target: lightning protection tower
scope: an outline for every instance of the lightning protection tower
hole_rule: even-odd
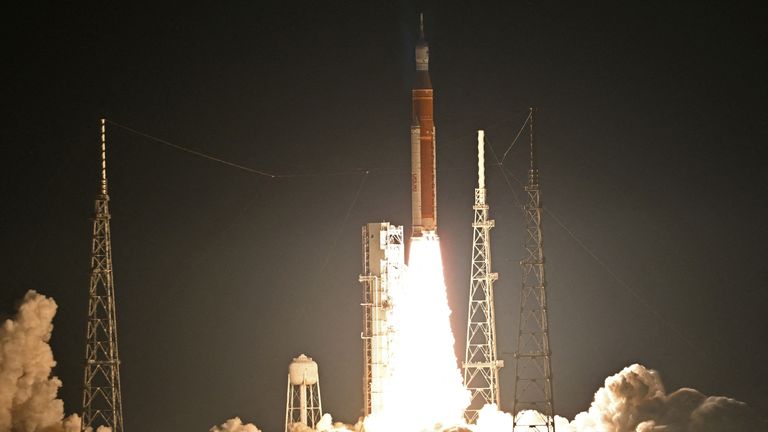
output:
[[[123,424],[117,331],[110,225],[110,215],[108,207],[106,164],[106,119],[101,119],[100,128],[101,152],[101,179],[100,190],[95,201],[95,216],[93,224],[90,280],[82,409],[82,430],[89,428],[95,430],[100,426],[110,427],[113,432],[123,432]]]
[[[465,411],[465,417],[468,423],[474,423],[481,408],[486,404],[494,404],[498,406],[500,402],[499,383],[499,370],[503,365],[503,361],[497,358],[493,283],[499,276],[491,271],[491,257],[490,230],[494,225],[494,221],[488,218],[489,207],[486,202],[486,194],[484,172],[484,133],[481,129],[478,133],[478,186],[475,190],[474,208],[472,260],[465,358],[463,365],[465,387],[471,392],[471,403]]]
[[[291,432],[294,425],[301,424],[314,429],[322,417],[321,399],[319,383],[319,375],[317,363],[302,353],[299,357],[295,358],[289,366],[287,394],[285,432]]]
[[[404,253],[403,226],[396,226],[386,222],[380,223],[368,223],[362,227],[362,273],[359,278],[363,286],[363,331],[361,335],[363,342],[364,365],[363,376],[364,416],[381,411],[383,405],[383,381],[389,374],[389,350],[392,334],[388,319],[391,307],[389,294],[399,286],[404,268]]]
[[[515,395],[513,407],[514,426],[518,426],[518,413],[523,410],[536,410],[540,415],[524,426],[534,427],[539,431],[555,432],[551,361],[551,354],[549,342],[548,314],[545,269],[542,235],[542,209],[540,199],[539,174],[537,163],[537,151],[534,135],[534,116],[535,110],[531,107],[529,117],[530,163],[526,188],[528,201],[524,206],[525,230],[525,238],[524,242],[525,256],[521,262],[522,272],[518,341],[516,354],[515,387]]]

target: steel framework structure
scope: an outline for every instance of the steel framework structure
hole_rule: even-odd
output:
[[[474,423],[481,408],[486,404],[500,404],[499,378],[499,370],[503,365],[503,361],[497,358],[496,332],[493,283],[499,276],[491,271],[491,255],[490,230],[494,225],[494,221],[488,218],[489,207],[486,201],[486,191],[484,181],[484,131],[478,131],[478,165],[479,181],[474,196],[474,207],[472,261],[468,313],[465,358],[463,365],[464,377],[464,384],[471,394],[471,403],[465,411],[465,417],[468,423]]]
[[[100,426],[110,427],[113,432],[123,432],[123,424],[117,331],[110,225],[110,216],[108,204],[106,165],[106,119],[101,119],[100,137],[101,141],[101,179],[100,190],[95,201],[95,217],[93,223],[90,280],[82,408],[82,430],[89,428],[95,430]]]
[[[304,383],[297,385],[292,385],[290,375],[289,375],[287,384],[285,432],[291,432],[295,430],[303,430],[307,427],[313,430],[316,428],[322,417],[322,408],[319,381],[310,384]]]
[[[359,279],[363,286],[363,331],[361,335],[363,342],[364,365],[363,378],[364,412],[366,416],[381,410],[383,403],[383,382],[389,373],[389,350],[392,334],[388,319],[391,307],[390,302],[390,293],[400,282],[404,268],[404,250],[403,227],[391,225],[387,222],[365,224],[362,229],[362,242],[363,268]]]
[[[517,416],[521,410],[536,410],[539,414],[532,422],[525,425],[540,431],[555,431],[552,382],[551,355],[549,340],[549,332],[546,282],[542,235],[542,210],[540,198],[539,173],[537,162],[537,150],[534,135],[534,116],[535,110],[531,107],[529,119],[530,153],[530,164],[526,188],[527,202],[524,206],[525,230],[525,238],[524,242],[525,256],[521,261],[522,273],[518,342],[516,352],[515,395],[513,407],[514,426],[519,425]]]

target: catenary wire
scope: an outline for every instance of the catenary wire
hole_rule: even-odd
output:
[[[329,262],[338,242],[338,240],[342,233],[355,206],[362,191],[369,174],[369,171],[364,171],[360,182],[353,198],[341,223],[327,253],[323,264],[320,270],[320,273],[324,272]]]
[[[152,135],[107,119],[108,123],[124,130],[181,151],[251,173],[270,178],[288,178],[338,176],[343,175],[364,174],[352,202],[340,226],[340,231],[345,226],[362,190],[368,175],[375,171],[402,171],[406,169],[388,168],[358,169],[321,173],[276,174],[256,169],[232,162],[195,150],[176,144]],[[612,269],[551,211],[547,207],[543,207],[544,212],[548,215],[597,263],[621,286],[631,294],[652,313],[674,331],[676,335],[694,349],[698,349],[682,332],[679,328],[669,321],[633,288],[616,274]],[[522,209],[522,204],[510,181],[510,177],[522,186],[522,183],[504,164],[509,153],[521,135],[531,117],[530,112],[512,142],[505,151],[500,159],[486,136],[486,140],[493,155],[509,189],[512,193],[516,206]],[[331,254],[335,248],[339,235],[336,235],[327,255],[320,272],[324,271],[329,263]],[[458,168],[438,171],[454,171]]]
[[[277,177],[277,175],[231,162],[191,149],[172,143],[168,141],[123,125],[108,119],[106,121],[110,124],[150,140],[169,146],[178,150],[230,166],[242,170],[263,176],[273,178]]]
[[[402,167],[381,167],[357,168],[345,170],[314,173],[309,172],[301,173],[274,173],[249,167],[201,152],[169,141],[107,119],[107,122],[119,128],[147,139],[168,146],[177,150],[234,168],[256,174],[262,176],[275,179],[324,177],[380,173],[391,172],[406,172],[410,168]],[[471,168],[444,168],[436,171],[438,172],[461,171],[469,170]]]
[[[201,152],[169,141],[107,119],[107,122],[117,127],[145,138],[149,140],[157,142],[181,151],[222,164],[259,175],[271,178],[286,178],[338,176],[347,175],[360,174],[366,171],[371,171],[372,169],[361,168],[348,170],[319,173],[309,173],[283,174],[273,173],[249,167]]]
[[[542,207],[543,211],[559,226],[565,231],[572,240],[613,278],[617,283],[634,297],[647,309],[669,328],[683,341],[691,348],[698,351],[701,351],[677,326],[667,319],[636,290],[616,274],[608,264],[602,259],[590,248],[569,228],[565,224],[558,216],[547,207]],[[517,204],[522,208],[516,193],[509,180],[510,175],[519,185],[524,185],[504,164],[504,159],[530,120],[531,116],[530,114],[524,121],[517,136],[505,153],[503,158],[499,159],[489,142],[489,147],[506,182]]]
[[[533,111],[530,111],[512,142],[503,154],[500,162],[498,158],[494,153],[494,156],[500,164],[503,164],[507,157],[510,151],[517,141],[521,135],[532,116]]]

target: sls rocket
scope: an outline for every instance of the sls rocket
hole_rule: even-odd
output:
[[[416,78],[412,93],[411,151],[412,159],[412,171],[411,175],[412,189],[412,237],[419,237],[427,233],[436,234],[437,222],[436,181],[436,162],[435,129],[433,117],[433,91],[429,71],[429,48],[424,36],[423,15],[420,15],[420,38],[415,48],[416,72]]]

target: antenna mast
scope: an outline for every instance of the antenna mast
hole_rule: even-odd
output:
[[[525,257],[521,260],[522,274],[518,344],[516,353],[515,396],[513,407],[513,428],[518,426],[518,414],[523,410],[536,410],[540,415],[523,426],[535,427],[540,431],[555,432],[551,363],[551,354],[549,342],[548,313],[541,219],[542,213],[540,198],[539,173],[537,163],[537,150],[534,135],[534,108],[530,108],[529,125],[530,149],[530,165],[527,184],[525,188],[528,198],[524,211],[526,231],[524,243]]]
[[[117,334],[110,226],[110,217],[108,205],[106,166],[106,119],[101,119],[100,135],[101,141],[101,175],[100,190],[95,201],[95,217],[93,223],[90,281],[83,394],[82,430],[89,428],[95,430],[100,426],[110,427],[113,432],[123,432],[123,423]]]
[[[472,260],[465,359],[463,366],[464,372],[464,384],[471,394],[471,403],[465,411],[465,417],[468,423],[474,423],[477,419],[480,409],[486,404],[495,404],[499,406],[500,401],[499,382],[499,370],[503,365],[503,361],[497,358],[493,283],[499,276],[491,271],[490,229],[494,226],[494,221],[488,218],[489,207],[486,202],[484,159],[484,131],[478,130],[478,187],[475,189]]]

